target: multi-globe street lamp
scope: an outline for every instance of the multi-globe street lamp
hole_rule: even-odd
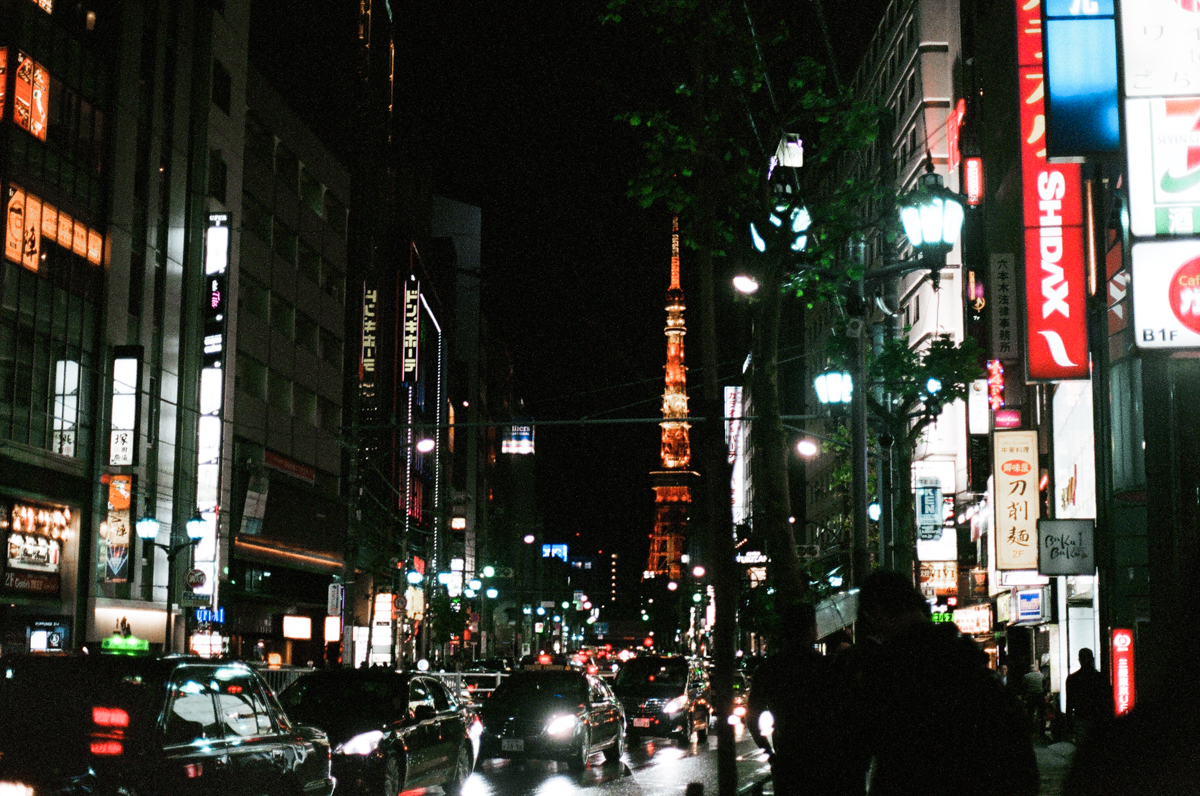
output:
[[[183,542],[162,544],[156,541],[160,526],[158,519],[147,516],[141,518],[135,524],[135,532],[142,543],[164,551],[168,561],[165,609],[165,621],[163,650],[165,654],[172,651],[173,620],[172,607],[176,585],[175,562],[179,554],[196,546],[203,539],[205,528],[205,520],[197,514],[185,522],[185,530],[188,540]]]

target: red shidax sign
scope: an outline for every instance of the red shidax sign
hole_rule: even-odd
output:
[[[1047,162],[1045,141],[1044,76],[1040,3],[1017,0],[1019,81],[1021,105],[1022,169],[1025,237],[1025,277],[1028,372],[1030,380],[1056,380],[1085,378],[1089,376],[1085,306],[1085,267],[1080,168],[1078,164]]]

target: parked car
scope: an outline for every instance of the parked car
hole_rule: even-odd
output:
[[[620,704],[604,682],[598,678],[560,664],[534,664],[505,678],[481,707],[482,733],[480,740],[480,758],[524,758],[547,759],[566,762],[572,770],[583,771],[592,754],[603,751],[606,762],[617,765],[625,749],[624,717]]]
[[[322,728],[328,735],[333,748],[333,773],[338,782],[338,791],[384,796],[394,796],[402,791],[439,785],[450,795],[457,794],[474,767],[474,747],[468,733],[470,718],[462,704],[436,679],[414,673],[403,673],[378,668],[370,669],[333,669],[304,675],[287,687],[279,697],[290,716]]]
[[[695,732],[699,741],[706,741],[712,716],[709,680],[703,666],[678,656],[644,656],[631,659],[623,665],[613,681],[613,690],[625,710],[628,733],[655,736],[680,736],[686,740]]]
[[[213,794],[330,796],[334,788],[329,741],[321,730],[291,722],[271,692],[247,665],[190,658],[62,655],[50,656],[22,655],[0,658],[0,793],[75,796],[83,794],[170,794],[174,796],[206,796]]]

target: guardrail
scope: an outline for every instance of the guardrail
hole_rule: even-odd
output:
[[[466,700],[477,702],[487,698],[490,693],[496,689],[501,681],[509,673],[499,672],[427,672],[426,675],[438,679],[453,693]]]
[[[278,694],[302,675],[315,671],[315,667],[303,667],[289,666],[271,667],[259,664],[251,664],[252,667],[274,692]]]

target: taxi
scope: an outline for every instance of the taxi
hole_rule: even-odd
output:
[[[572,771],[583,772],[593,754],[602,752],[606,763],[618,765],[625,748],[625,723],[622,707],[609,688],[600,678],[555,661],[548,656],[540,656],[537,661],[506,677],[484,703],[479,714],[482,722],[479,757],[480,761],[493,758],[544,759],[564,762]]]

